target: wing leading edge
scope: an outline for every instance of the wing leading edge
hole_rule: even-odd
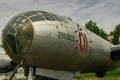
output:
[[[111,49],[111,51],[110,55],[113,61],[117,61],[120,60],[120,45],[115,45],[117,46],[113,46]]]

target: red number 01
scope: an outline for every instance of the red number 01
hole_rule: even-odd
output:
[[[84,34],[81,32],[79,32],[79,41],[80,39],[79,47],[81,52],[86,52],[88,49],[88,43],[87,38],[85,32]]]

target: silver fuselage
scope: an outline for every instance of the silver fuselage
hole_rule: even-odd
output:
[[[33,37],[25,44],[29,46],[27,47],[25,47],[24,51],[21,51],[17,54],[10,53],[10,51],[7,51],[7,48],[11,47],[10,46],[6,48],[5,49],[8,54],[15,62],[19,63],[19,60],[23,59],[24,61],[24,66],[28,66],[28,67],[32,66],[36,66],[36,67],[52,69],[68,71],[77,72],[75,71],[86,72],[92,72],[103,71],[112,70],[112,69],[117,67],[120,66],[116,61],[116,63],[111,60],[110,56],[111,46],[113,46],[112,44],[105,40],[99,37],[85,28],[84,28],[79,25],[75,23],[70,19],[69,18],[65,18],[66,22],[58,21],[51,21],[47,20],[43,21],[38,21],[34,22],[30,21],[30,25],[32,26],[32,32],[31,32]],[[5,39],[4,36],[6,36],[5,31],[6,29],[2,31],[4,35],[2,40],[5,48],[5,46],[9,44],[7,43],[5,43]],[[17,38],[17,35],[15,35],[15,38]],[[19,40],[18,38],[18,42],[19,44]],[[19,46],[18,44],[18,48],[19,50]]]
[[[48,68],[72,71],[80,71],[82,72],[105,69],[108,69],[111,63],[110,52],[110,48],[112,45],[103,39],[97,36],[91,32],[83,28],[83,32],[87,35],[88,43],[88,51],[86,52],[81,52],[79,48],[79,34],[78,36],[79,31],[75,33],[75,32],[77,29],[77,25],[71,22],[70,22],[71,24],[67,23],[69,24],[58,22],[45,21],[41,22],[37,22],[33,23],[34,37],[31,45],[27,52],[23,55],[25,61],[27,65],[32,66],[38,66],[44,68]],[[75,37],[75,41],[66,40],[64,39],[58,38],[58,33],[59,31],[65,33],[76,36]],[[82,28],[81,26],[80,28]]]

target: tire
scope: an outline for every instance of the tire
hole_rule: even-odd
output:
[[[104,72],[96,72],[96,76],[100,78],[103,78],[104,77],[106,73]]]

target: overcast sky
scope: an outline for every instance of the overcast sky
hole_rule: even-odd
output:
[[[59,14],[59,15],[68,16],[70,17],[76,22],[83,26],[86,25],[84,24],[90,20],[94,20],[93,21],[97,22],[98,25],[102,28],[108,33],[114,29],[115,25],[119,24],[120,22],[120,0],[0,0],[0,35],[3,28],[4,28],[6,24],[13,16],[17,14],[25,11],[36,10],[40,10],[47,11]],[[0,41],[1,43],[1,39]]]

